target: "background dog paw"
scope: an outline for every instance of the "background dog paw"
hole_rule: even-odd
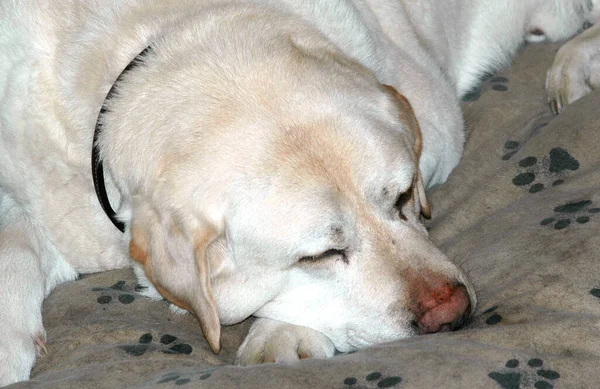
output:
[[[550,106],[554,114],[558,114],[568,105],[588,94],[600,84],[600,62],[597,57],[600,45],[600,26],[594,26],[584,33],[563,45],[558,51],[553,64],[548,71],[546,81],[546,89]]]

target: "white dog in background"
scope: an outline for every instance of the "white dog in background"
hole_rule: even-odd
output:
[[[424,187],[443,182],[460,160],[465,135],[458,99],[476,85],[482,75],[507,63],[523,41],[562,40],[570,37],[598,18],[597,0],[365,0],[251,1],[184,0],[178,1],[23,0],[0,2],[0,324],[0,386],[28,378],[37,354],[46,347],[41,315],[42,301],[54,287],[85,273],[134,265],[150,296],[165,298],[198,317],[211,348],[219,352],[220,324],[234,324],[251,315],[258,317],[237,355],[239,363],[288,362],[307,357],[321,357],[418,334],[456,329],[466,320],[476,303],[474,291],[464,274],[432,245],[418,217],[429,212]],[[592,60],[600,45],[596,26],[564,45],[548,75],[547,90],[556,112],[599,84],[597,63]],[[98,173],[101,161],[109,196],[97,198],[92,178],[92,164]],[[116,208],[115,228],[99,204],[102,200]],[[96,145],[99,158],[90,163],[96,122],[101,108]]]

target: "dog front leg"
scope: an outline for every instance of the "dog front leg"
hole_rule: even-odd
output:
[[[41,309],[44,296],[44,279],[41,271],[38,257],[24,238],[25,231],[20,224],[13,224],[0,231],[0,287],[2,297],[0,303],[0,386],[28,379],[37,354],[45,352],[45,333],[42,323]]]
[[[42,246],[43,239],[28,218],[14,207],[7,206],[11,199],[0,197],[0,223],[0,386],[28,379],[37,356],[46,353],[46,335],[42,322],[42,303],[47,293],[59,282],[76,277],[76,272],[68,265],[59,266],[59,260],[48,255],[48,249]]]
[[[332,357],[336,351],[332,342],[322,333],[307,327],[299,326],[265,318],[258,318],[253,324],[246,338],[238,350],[236,364],[245,365],[268,363],[293,363],[302,359],[311,358],[322,359]]]

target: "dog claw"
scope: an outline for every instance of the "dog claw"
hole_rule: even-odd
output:
[[[48,351],[45,342],[45,336],[43,335],[39,335],[34,339],[34,343],[36,350],[36,354],[40,357],[48,355]]]
[[[557,101],[558,100],[552,99],[550,102],[550,106],[553,114],[556,115],[558,115],[560,112],[559,105]]]

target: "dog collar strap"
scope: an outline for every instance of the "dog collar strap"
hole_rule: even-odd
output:
[[[104,211],[112,222],[121,232],[125,232],[125,224],[121,221],[117,219],[116,214],[111,205],[107,194],[104,177],[103,162],[100,156],[98,146],[98,140],[102,127],[101,118],[107,111],[106,102],[116,95],[116,86],[125,74],[141,64],[145,55],[152,50],[149,45],[133,59],[118,76],[106,96],[97,118],[93,140],[91,160],[92,172],[93,181],[97,197]]]

